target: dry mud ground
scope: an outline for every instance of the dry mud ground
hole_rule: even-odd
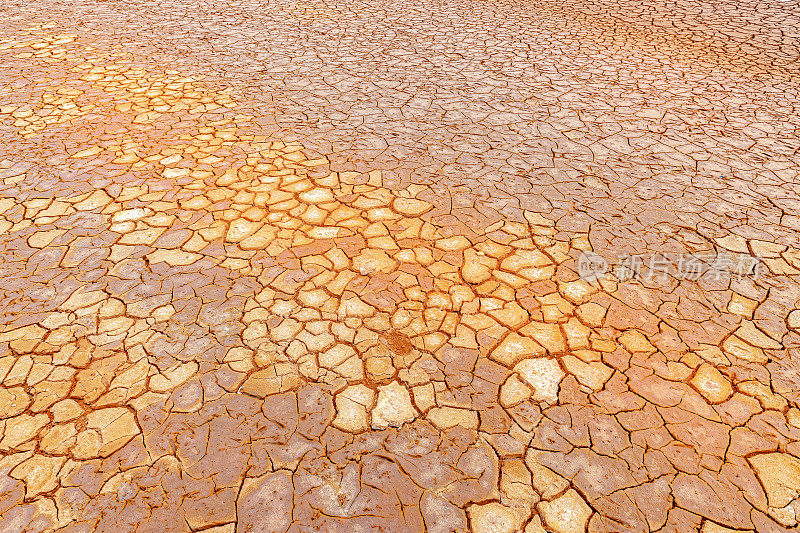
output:
[[[797,2],[620,0],[516,1],[164,1],[0,2],[0,530],[4,532],[337,532],[795,532],[800,514],[800,233],[800,113],[800,7]],[[586,257],[608,261],[609,271],[586,277]],[[615,268],[633,253],[648,264],[645,272]],[[742,261],[759,269],[741,272]]]

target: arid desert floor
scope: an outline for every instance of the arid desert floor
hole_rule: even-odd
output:
[[[0,532],[385,532],[392,533],[797,532],[800,511],[800,5],[797,1],[575,0],[558,1],[362,0],[134,0],[0,1]]]

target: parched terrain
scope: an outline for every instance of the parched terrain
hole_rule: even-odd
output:
[[[796,532],[800,518],[800,10],[796,2],[527,1],[163,1],[0,2],[0,532],[434,532],[439,533]]]

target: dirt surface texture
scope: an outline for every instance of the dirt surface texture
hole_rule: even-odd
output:
[[[576,0],[555,1],[239,0],[8,0],[0,3],[0,532],[343,532],[436,533],[797,532],[800,507],[800,8],[796,1]]]

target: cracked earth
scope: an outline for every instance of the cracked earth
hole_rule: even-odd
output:
[[[210,533],[337,531],[533,533],[797,531],[800,516],[800,9],[796,2],[627,0],[374,2],[217,0],[21,2],[0,2],[0,532],[205,531]],[[580,260],[586,252],[611,260],[625,254],[731,255],[759,261],[758,275],[642,276],[580,276]]]

